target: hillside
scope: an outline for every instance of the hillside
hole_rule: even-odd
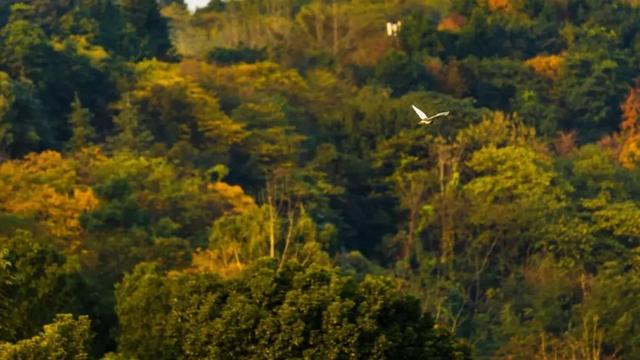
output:
[[[384,359],[633,359],[640,351],[640,101],[640,2],[632,0],[216,0],[192,14],[181,0],[0,0],[0,359],[32,358],[247,359],[261,358]],[[412,103],[429,114],[451,111],[428,126],[419,125]],[[389,33],[387,23],[398,25],[398,32]]]

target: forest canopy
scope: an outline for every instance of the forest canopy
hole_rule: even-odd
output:
[[[628,359],[640,353],[640,90],[640,2],[629,0],[213,0],[193,13],[182,0],[0,0],[0,359],[263,359],[319,358],[334,359],[469,359],[473,358],[562,359]],[[429,114],[450,111],[427,126],[419,125],[412,103]],[[387,23],[399,25],[397,33],[387,32]]]

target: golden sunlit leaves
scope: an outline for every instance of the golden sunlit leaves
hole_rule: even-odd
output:
[[[75,188],[73,194],[73,199],[76,204],[79,208],[86,209],[94,209],[98,206],[98,201],[95,196],[91,189],[83,189]]]
[[[283,68],[278,64],[270,62],[263,62],[252,64],[242,64],[226,67],[219,67],[214,70],[213,78],[219,85],[233,89],[243,96],[249,97],[257,92],[268,91],[280,92],[291,95],[298,94],[305,90],[307,86],[302,77],[297,71]]]
[[[539,55],[528,60],[524,63],[528,66],[536,73],[548,79],[553,80],[557,80],[558,78],[560,69],[564,63],[565,59],[564,55]]]
[[[224,278],[232,277],[241,273],[245,266],[240,261],[235,261],[235,256],[238,252],[238,248],[229,246],[228,247],[212,250],[207,250],[197,249],[192,255],[192,261],[191,266],[184,272],[191,273],[215,273]],[[231,259],[230,262],[225,259]]]
[[[213,192],[214,196],[219,196],[222,203],[227,203],[230,207],[229,211],[233,213],[240,214],[250,211],[256,208],[256,204],[253,198],[247,195],[241,187],[227,184],[223,182],[217,182],[215,183],[208,184],[207,189],[212,192]]]
[[[622,112],[623,120],[621,124],[621,130],[639,129],[640,125],[638,122],[638,118],[640,115],[640,88],[631,88],[627,97],[621,106]]]
[[[159,140],[166,140],[173,143],[179,136],[191,136],[194,129],[200,132],[207,140],[226,145],[234,144],[245,138],[248,134],[243,125],[232,120],[221,111],[218,100],[210,91],[206,91],[192,76],[182,74],[194,72],[197,68],[190,70],[190,66],[180,66],[151,60],[138,63],[136,68],[139,79],[132,94],[135,102],[143,109],[142,114],[148,127],[156,133],[166,134],[169,138]],[[172,129],[179,124],[183,125],[180,131]],[[193,68],[198,63],[190,62]]]
[[[626,137],[619,154],[619,159],[622,165],[629,169],[634,169],[636,165],[640,160],[640,132],[634,132]]]
[[[457,13],[454,13],[444,18],[438,23],[437,28],[438,31],[459,32],[466,22],[466,18],[462,15]]]
[[[96,66],[101,64],[104,61],[110,58],[110,54],[102,47],[91,43],[87,38],[87,36],[77,35],[71,35],[63,41],[53,41],[52,44],[54,49],[58,51],[63,51],[68,44],[73,44],[77,53],[89,59],[92,65]]]
[[[87,148],[72,157],[64,157],[59,153],[51,151],[28,155],[25,159],[9,161],[0,164],[0,211],[33,219],[65,252],[82,251],[84,234],[80,219],[81,214],[98,209],[101,204],[91,186],[98,188],[114,181],[125,181],[130,188],[132,198],[139,207],[150,211],[152,217],[183,220],[184,216],[192,220],[186,226],[200,226],[223,214],[236,215],[254,211],[258,208],[253,198],[246,194],[241,187],[220,182],[210,183],[198,172],[194,174],[183,174],[165,159],[140,156],[123,151],[111,157],[104,156],[97,149]]]
[[[21,209],[24,211],[16,211],[20,214],[34,214],[41,221],[43,221],[50,235],[56,238],[69,240],[68,250],[73,251],[77,248],[80,242],[81,228],[79,217],[82,213],[95,209],[98,204],[98,200],[91,189],[74,189],[72,196],[62,195],[44,185],[38,192],[31,201],[26,200],[22,204],[32,205],[30,209]],[[6,208],[11,211],[11,205]]]
[[[480,148],[484,146],[525,145],[535,145],[536,141],[536,136],[535,129],[524,125],[515,115],[507,115],[502,112],[497,111],[486,117],[478,124],[469,127],[459,132],[457,136],[456,141],[461,145],[468,148]]]
[[[33,153],[26,156],[24,160],[19,160],[0,164],[0,181],[5,180],[9,183],[17,185],[23,180],[38,184],[46,184],[58,191],[68,191],[73,185],[75,180],[74,165],[71,161],[64,159],[60,153],[53,151],[46,151],[38,154]]]
[[[75,251],[79,244],[82,231],[79,218],[82,213],[95,209],[98,205],[98,200],[91,189],[77,183],[74,160],[64,159],[58,152],[47,151],[40,154],[30,154],[23,160],[15,160],[0,164],[0,210],[17,215],[32,217],[44,227],[48,234],[59,241],[67,251]]]
[[[504,12],[512,11],[513,7],[512,0],[488,0],[487,3],[488,8],[492,11],[506,11]]]
[[[640,113],[640,88],[636,87],[630,89],[629,93],[625,100],[621,105],[622,115],[622,121],[620,125],[620,132],[604,137],[599,143],[600,146],[610,149],[617,157],[618,162],[627,169],[635,169],[640,159],[640,124],[638,120]]]

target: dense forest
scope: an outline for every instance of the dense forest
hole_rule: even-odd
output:
[[[639,0],[217,0],[191,14],[181,0],[0,0],[0,359],[635,359],[640,353],[640,24]],[[411,103],[430,113],[451,111],[428,126],[419,125]],[[387,33],[388,22],[399,25],[398,33]]]

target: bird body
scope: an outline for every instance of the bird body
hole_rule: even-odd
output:
[[[437,114],[431,116],[427,116],[424,112],[412,104],[413,105],[411,105],[414,111],[416,112],[420,119],[419,124],[423,124],[427,125],[431,123],[435,118],[442,116],[447,116],[449,115],[449,111],[437,113]]]

